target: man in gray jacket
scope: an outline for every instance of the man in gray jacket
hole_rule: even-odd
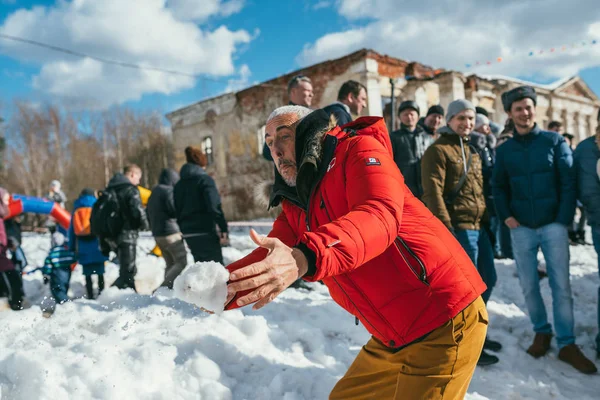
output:
[[[180,178],[177,172],[168,168],[162,170],[159,180],[159,184],[154,188],[148,201],[147,208],[148,217],[152,233],[166,263],[165,278],[161,285],[172,289],[175,278],[180,274],[187,264],[187,253],[182,234],[177,223],[173,192],[173,188]]]

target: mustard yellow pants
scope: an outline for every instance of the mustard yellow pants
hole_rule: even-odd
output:
[[[455,317],[442,326],[434,330],[423,340],[412,344],[398,351],[387,347],[374,337],[363,347],[345,375],[336,385],[330,395],[330,400],[399,399],[413,400],[432,399],[442,399],[446,400],[463,399],[466,393],[480,355],[487,332],[488,316],[484,301],[480,297]]]

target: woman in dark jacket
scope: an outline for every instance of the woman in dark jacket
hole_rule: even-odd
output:
[[[186,147],[185,152],[187,163],[181,168],[180,181],[174,186],[174,198],[177,221],[186,242],[196,262],[213,261],[223,263],[221,248],[221,239],[226,240],[228,233],[227,223],[221,207],[221,200],[213,178],[208,175],[203,168],[207,165],[207,158],[200,149],[193,147]]]
[[[22,310],[23,288],[20,273],[15,268],[14,264],[7,256],[6,252],[11,247],[15,250],[14,244],[9,243],[5,230],[4,219],[9,213],[8,207],[10,195],[6,189],[0,187],[0,296],[8,297],[8,301],[12,310]]]

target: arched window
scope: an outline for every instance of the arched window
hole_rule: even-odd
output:
[[[203,152],[206,156],[208,165],[212,165],[214,161],[213,154],[212,138],[211,136],[207,136],[203,138],[201,146]]]

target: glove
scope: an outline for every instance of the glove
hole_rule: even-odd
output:
[[[43,275],[43,282],[44,284],[48,284],[50,279],[50,276],[48,275]]]

